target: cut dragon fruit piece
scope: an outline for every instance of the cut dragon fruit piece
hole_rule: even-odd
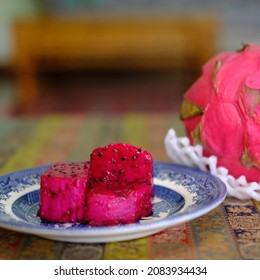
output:
[[[128,183],[133,182],[145,182],[151,184],[152,178],[153,169],[152,162],[152,157],[150,153],[144,150],[137,146],[134,146],[130,144],[120,143],[114,143],[106,146],[97,148],[92,152],[90,162],[91,182],[104,181],[112,182],[115,181],[124,181]]]
[[[151,154],[139,147],[128,144],[120,143],[114,143],[103,147],[96,148],[92,153],[90,160],[91,186],[87,197],[88,205],[86,214],[86,218],[91,225],[114,225],[122,223],[132,223],[139,219],[152,213],[152,199],[154,195],[153,181],[153,163]]]
[[[151,202],[154,195],[153,189],[150,185],[144,184],[140,184],[135,187],[135,185],[125,191],[118,192],[118,183],[101,182],[97,184],[94,189],[90,189],[87,196],[88,205],[86,213],[86,219],[91,226],[111,226],[121,224],[126,224],[133,223],[143,217],[149,216],[152,212],[152,204]],[[121,185],[119,189],[123,189]]]
[[[86,192],[88,188],[89,178],[89,162],[73,162],[71,163],[57,163],[47,170],[41,175],[40,196],[40,207],[38,213],[39,217],[50,222],[85,222],[86,198]]]
[[[90,162],[62,163],[58,163],[54,165],[41,176],[40,203],[40,208],[38,212],[39,217],[50,222],[75,222],[88,223],[92,226],[112,225],[132,223],[143,217],[148,216],[152,213],[152,199],[154,195],[153,181],[153,163],[151,154],[138,147],[128,144],[123,144],[119,143],[97,148],[91,154]]]

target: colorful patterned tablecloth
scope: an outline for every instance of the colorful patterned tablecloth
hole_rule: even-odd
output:
[[[241,201],[228,197],[221,205],[205,215],[189,222],[167,229],[151,236],[135,240],[102,244],[72,243],[53,241],[39,237],[15,232],[0,228],[0,259],[106,259],[233,259],[260,259],[260,203],[252,200]],[[83,160],[87,158],[94,147],[104,145],[113,142],[129,142],[140,146],[151,151],[155,160],[162,161],[169,161],[166,155],[163,142],[169,128],[174,127],[180,135],[184,132],[177,116],[169,114],[130,113],[118,116],[96,114],[84,115],[49,115],[37,118],[0,119],[0,175],[14,171],[59,161],[78,160]]]

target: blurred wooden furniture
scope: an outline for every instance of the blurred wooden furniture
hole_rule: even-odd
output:
[[[89,17],[84,19],[65,19],[45,18],[34,20],[22,20],[15,23],[15,36],[16,50],[14,62],[18,80],[17,104],[25,109],[35,105],[39,97],[39,85],[36,77],[42,69],[105,69],[160,70],[169,70],[183,68],[199,68],[215,51],[216,22],[210,17],[184,18],[102,18]]]

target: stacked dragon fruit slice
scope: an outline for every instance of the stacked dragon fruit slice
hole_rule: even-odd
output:
[[[91,172],[90,187],[87,196],[88,205],[86,213],[86,220],[88,220],[90,225],[113,225],[121,223],[132,223],[144,216],[150,215],[152,211],[152,198],[154,194],[152,180],[153,167],[151,154],[146,151],[142,151],[141,148],[126,144],[111,144],[105,147],[95,149],[91,155],[90,162],[90,174]]]
[[[74,222],[87,223],[92,226],[112,225],[132,223],[145,216],[149,216],[152,212],[152,199],[154,195],[153,180],[153,164],[152,157],[150,153],[130,144],[115,143],[102,147],[96,148],[92,153],[89,162],[59,163],[54,165],[41,175],[40,202],[40,207],[38,213],[39,217],[50,222]]]

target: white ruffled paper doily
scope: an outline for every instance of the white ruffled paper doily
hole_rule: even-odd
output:
[[[167,134],[165,138],[165,144],[166,152],[168,156],[174,163],[191,167],[198,168],[201,170],[210,172],[212,175],[216,176],[222,180],[225,184],[227,188],[227,192],[229,196],[232,196],[242,200],[243,199],[249,199],[251,198],[260,201],[260,183],[252,182],[248,183],[244,175],[236,179],[231,175],[229,173],[228,169],[221,167],[217,167],[217,156],[204,157],[203,154],[202,146],[198,145],[194,146],[190,144],[188,137],[177,137],[174,129],[170,129]]]

